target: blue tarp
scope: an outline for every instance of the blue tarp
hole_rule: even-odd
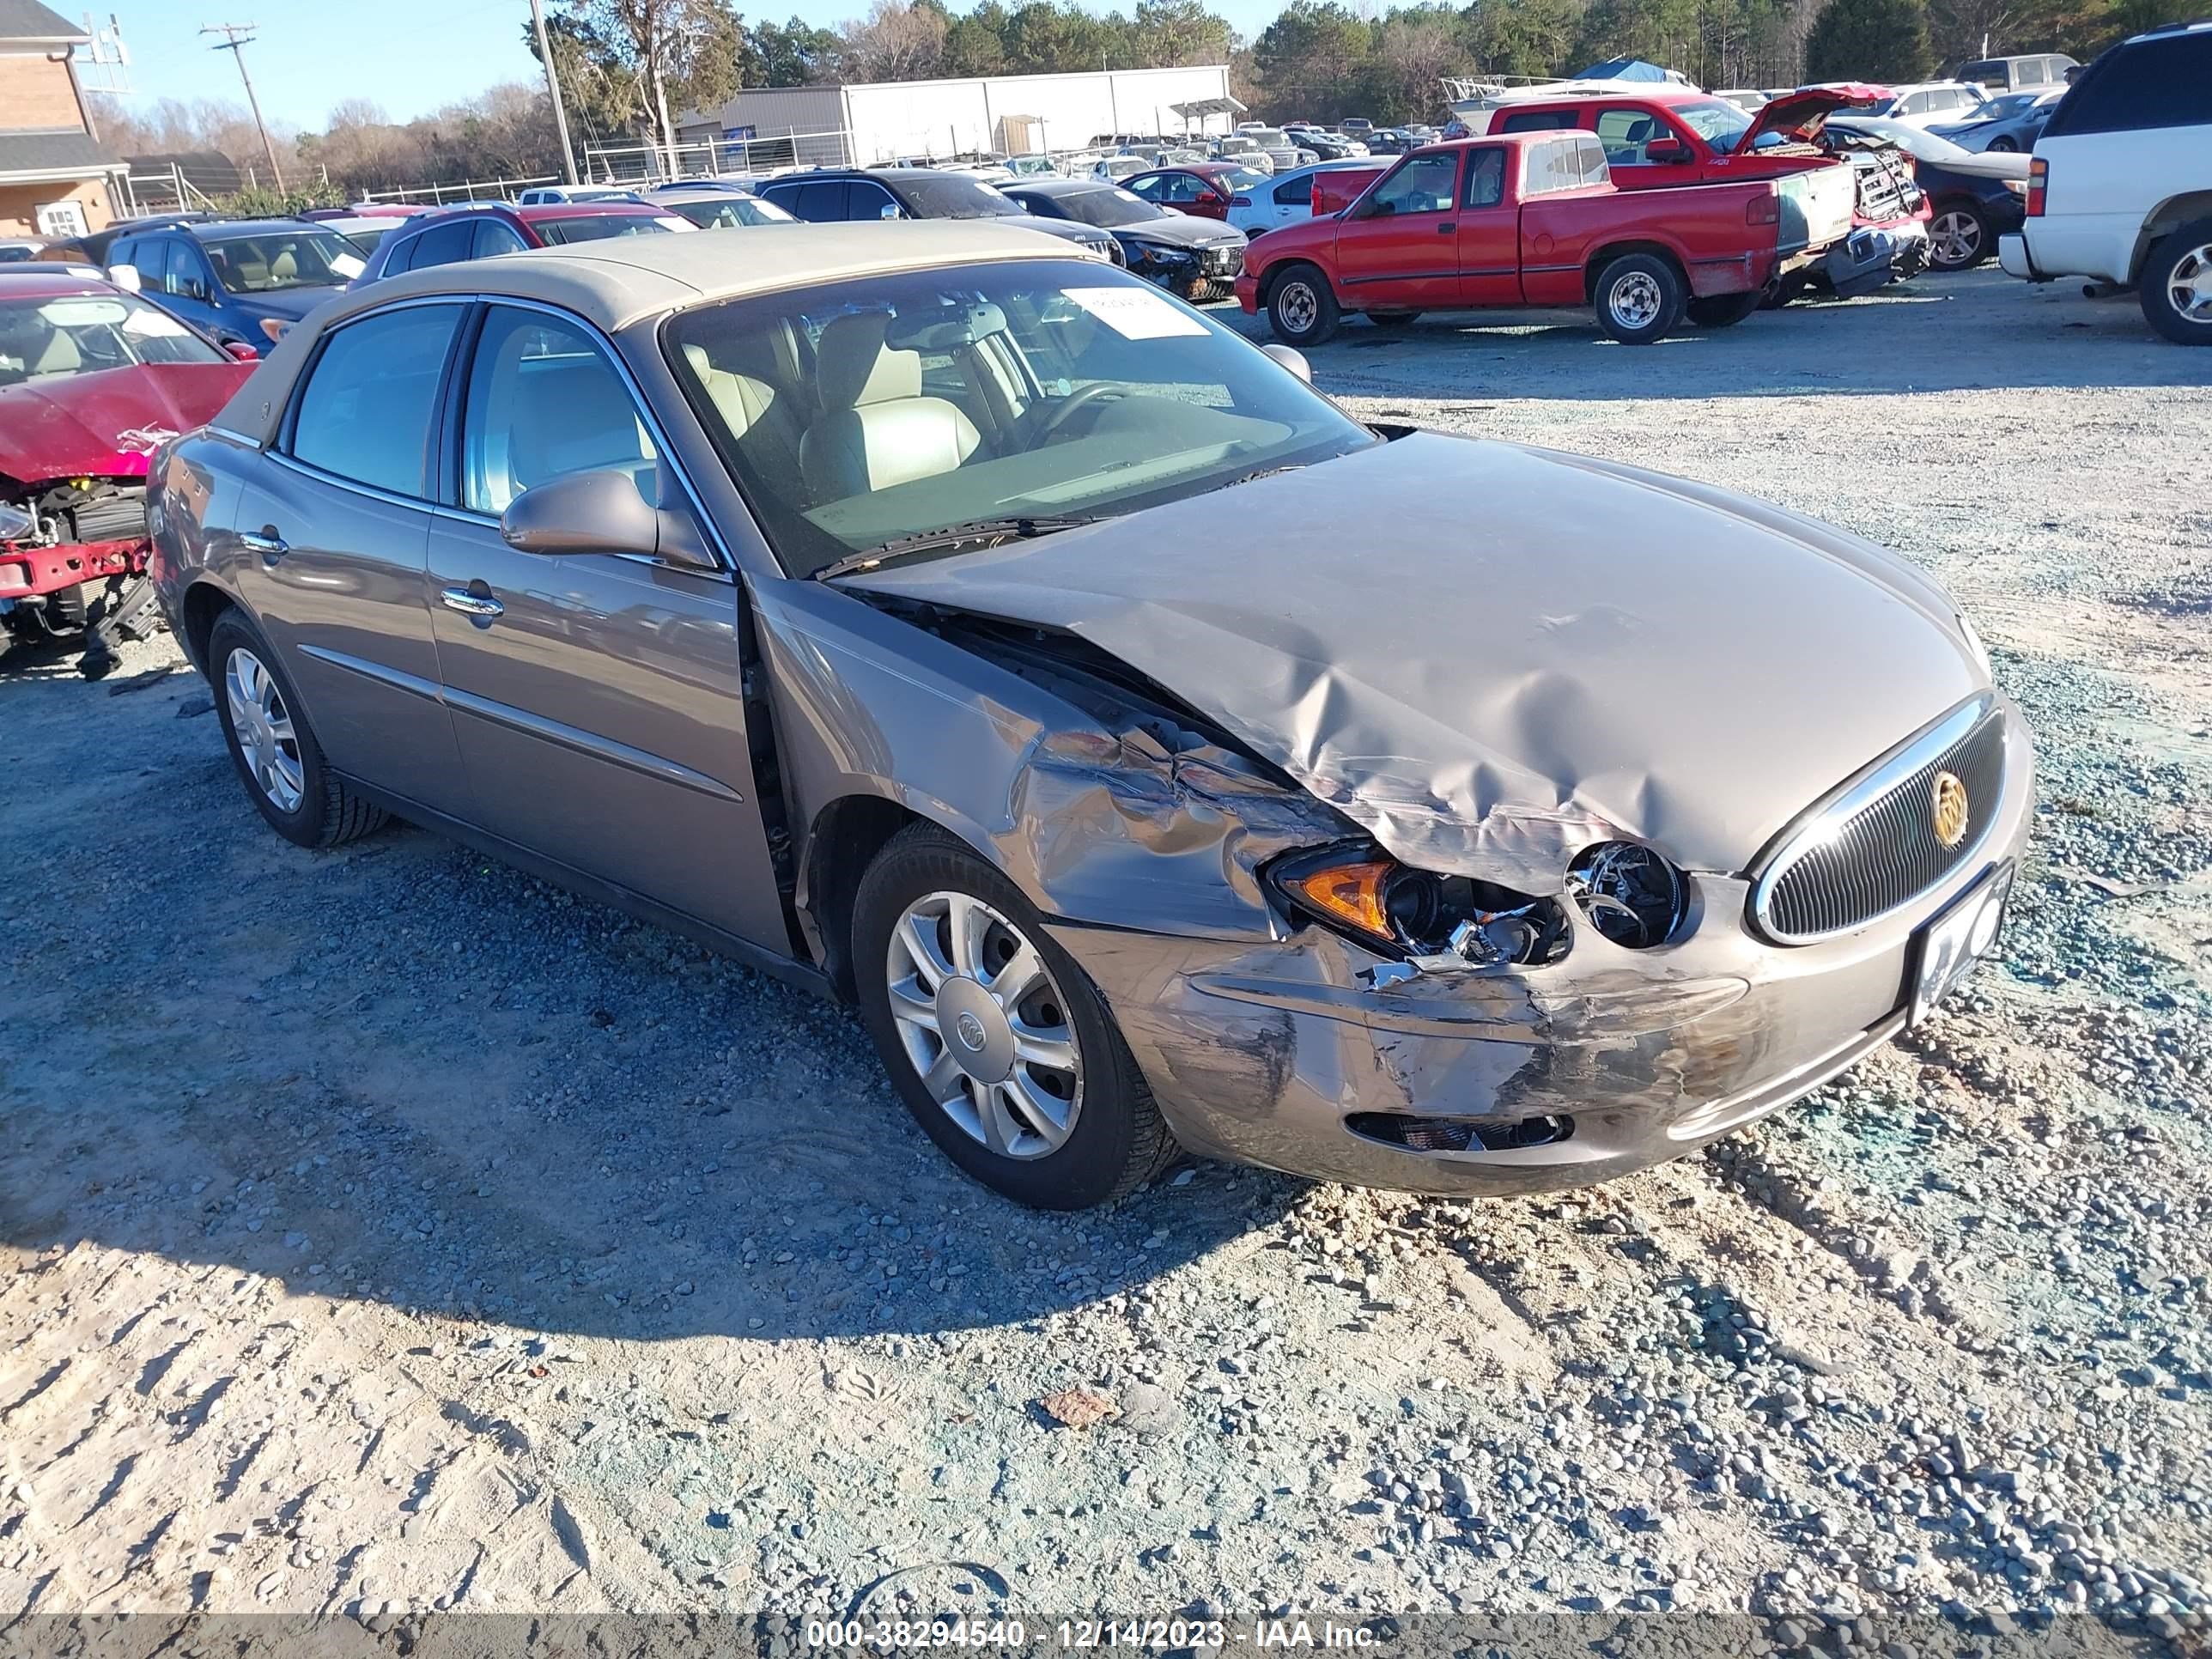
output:
[[[1658,66],[1640,59],[1622,58],[1595,64],[1581,71],[1575,78],[1582,80],[1617,80],[1636,82],[1666,82],[1668,78],[1668,72]]]

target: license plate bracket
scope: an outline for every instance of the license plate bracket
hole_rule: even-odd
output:
[[[1975,964],[1991,951],[2001,935],[2015,868],[2009,861],[1994,866],[1915,933],[1909,957],[1907,1025],[1917,1026],[1968,976]]]

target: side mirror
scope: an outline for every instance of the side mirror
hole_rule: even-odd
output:
[[[177,278],[179,295],[204,303],[208,299],[208,289],[205,281],[198,276],[188,275]]]
[[[1262,351],[1303,382],[1311,385],[1311,374],[1309,362],[1303,353],[1289,346],[1276,343],[1261,344]]]
[[[1677,139],[1663,139],[1647,144],[1644,153],[1645,162],[1655,165],[1680,165],[1690,163],[1693,157],[1687,144]]]
[[[657,507],[647,501],[629,473],[610,470],[594,470],[562,475],[525,490],[510,503],[501,520],[502,539],[520,552],[553,556],[590,553],[637,555],[685,568],[711,570],[717,565],[687,515]]]
[[[878,216],[882,220],[887,221],[896,220],[902,216],[902,210],[896,204],[886,204],[880,208]]]
[[[133,264],[115,264],[108,268],[107,277],[118,287],[134,294],[143,292],[143,282],[140,272]]]

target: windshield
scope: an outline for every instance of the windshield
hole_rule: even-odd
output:
[[[1732,153],[1751,125],[1753,118],[1739,106],[1724,100],[1711,99],[1670,106],[1669,112],[1717,154]]]
[[[331,230],[303,228],[201,239],[202,244],[222,287],[231,293],[257,293],[347,283],[365,270],[366,262],[351,243]]]
[[[674,211],[702,228],[793,223],[797,222],[791,214],[770,203],[750,197],[733,196],[712,200],[669,204]]]
[[[1057,259],[981,264],[949,271],[919,271],[713,303],[679,313],[666,325],[668,358],[787,570],[805,576],[849,556],[957,525],[1019,517],[1114,516],[1223,486],[1262,471],[1325,460],[1378,441],[1242,338],[1117,269]]]
[[[1969,114],[1969,119],[2003,119],[2022,114],[2033,106],[2045,94],[2044,89],[2039,89],[2006,94],[1999,96]]]
[[[0,386],[145,364],[218,363],[230,360],[169,314],[134,296],[116,293],[0,301]]]
[[[1060,216],[1091,227],[1110,228],[1168,217],[1164,210],[1117,186],[1103,185],[1097,188],[1052,193],[1049,201]]]
[[[664,215],[600,213],[562,218],[532,220],[532,228],[548,245],[559,246],[629,235],[665,233],[679,227],[688,228],[685,222]]]
[[[918,217],[968,219],[1018,215],[1022,210],[998,192],[975,179],[957,175],[933,175],[914,173],[897,180],[896,190]]]

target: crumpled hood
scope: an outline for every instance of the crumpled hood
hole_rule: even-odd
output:
[[[1114,228],[1121,238],[1182,248],[1197,248],[1227,244],[1241,245],[1247,240],[1243,231],[1222,222],[1198,216],[1171,213],[1162,217]]]
[[[25,484],[81,476],[136,476],[145,472],[148,457],[160,442],[209,422],[252,371],[250,364],[227,362],[204,364],[155,364],[42,378],[0,388],[0,472]]]
[[[1621,835],[1648,840],[1692,870],[1735,872],[1814,799],[1985,684],[1940,588],[1891,554],[1781,507],[1620,465],[1500,442],[1419,434],[1311,467],[1030,542],[839,579],[844,585],[1068,631],[1114,654],[1209,714],[1413,865],[1551,891],[1579,846]]]

